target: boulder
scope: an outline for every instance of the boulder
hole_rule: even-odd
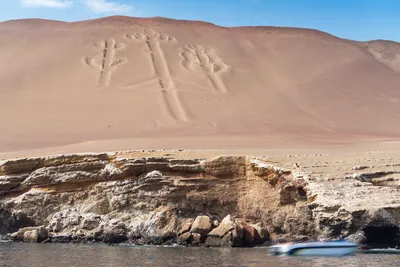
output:
[[[244,246],[243,242],[244,236],[244,231],[239,221],[236,225],[238,226],[233,230],[231,231],[225,236],[223,237],[227,239],[229,237],[229,239],[232,247],[240,247]],[[229,234],[229,236],[227,235]]]
[[[105,227],[103,235],[103,242],[109,244],[120,243],[125,242],[128,238],[126,235],[126,229],[125,224],[122,223],[114,219],[110,221],[108,226]]]
[[[261,245],[270,240],[270,235],[268,231],[261,223],[253,224],[248,224],[244,219],[241,223],[241,228],[243,232],[242,242],[241,246],[252,246]]]
[[[348,236],[346,239],[349,241],[354,242],[358,244],[363,244],[367,242],[367,238],[364,233],[363,231],[360,231],[356,233]]]
[[[37,229],[33,230],[25,231],[23,235],[23,242],[36,243],[38,243],[39,237],[39,233]]]
[[[206,240],[205,245],[207,247],[231,247],[235,245],[234,241],[236,237],[236,231],[234,230],[235,231],[230,231],[223,236],[222,238],[214,236],[208,236]]]
[[[192,244],[196,245],[201,243],[202,242],[202,238],[201,234],[197,233],[192,233],[191,236],[191,244]]]
[[[256,224],[250,224],[250,226],[254,228],[255,232],[256,231],[259,238],[254,240],[254,245],[261,245],[270,240],[270,234],[267,228],[260,222]]]
[[[123,232],[124,231],[120,231],[120,229],[114,228],[110,228],[104,231],[103,243],[112,244],[125,242],[128,238],[127,237]]]
[[[239,232],[237,228],[237,225],[233,220],[230,215],[227,215],[221,222],[218,227],[213,229],[209,234],[208,232],[207,238],[205,244],[207,246],[214,247],[229,246],[233,246],[237,243],[236,240],[238,235],[236,234]]]
[[[177,244],[180,245],[186,245],[191,237],[193,235],[190,232],[186,232],[182,234],[183,235],[178,236],[177,240]]]
[[[198,216],[193,223],[193,224],[190,231],[192,233],[196,233],[200,234],[202,239],[210,232],[212,226],[210,218],[207,216]]]
[[[48,234],[44,226],[40,226],[36,227],[28,227],[19,229],[18,232],[16,232],[10,235],[11,238],[15,241],[21,241],[35,243],[41,242],[46,239],[47,239],[48,235]]]
[[[255,244],[255,243],[259,242],[260,238],[260,237],[257,230],[253,227],[250,225],[243,219],[241,223],[241,226],[243,230],[243,246],[254,246]]]
[[[230,215],[229,215],[225,217],[219,225],[219,226],[215,228],[210,232],[209,231],[208,236],[217,237],[221,238],[225,236],[229,231],[231,231],[236,228],[236,224],[235,223],[232,219]]]
[[[189,219],[185,219],[181,221],[181,224],[178,231],[178,235],[181,235],[185,233],[190,231],[193,223],[195,221],[191,218]]]

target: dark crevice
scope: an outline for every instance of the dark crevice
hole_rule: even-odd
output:
[[[7,191],[9,192],[14,192],[14,190],[18,188],[26,179],[25,179],[16,185],[12,187]]]
[[[1,208],[0,209],[0,234],[5,234],[14,232],[21,228],[35,225],[35,222],[24,214],[22,213],[13,213],[8,210]]]
[[[400,228],[394,225],[392,226],[371,226],[364,228],[364,232],[366,237],[366,245],[370,248],[393,248],[400,245]]]
[[[303,200],[307,200],[307,194],[306,190],[302,187],[298,187],[298,193],[299,197]]]

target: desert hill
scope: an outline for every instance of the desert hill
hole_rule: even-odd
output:
[[[255,148],[304,146],[376,140],[397,140],[400,135],[400,43],[388,41],[357,42],[336,37],[316,30],[272,27],[244,27],[226,28],[204,22],[153,18],[148,19],[117,16],[72,23],[34,19],[0,22],[0,152],[58,147],[76,144],[94,144],[91,149],[102,150],[101,145],[111,150],[151,147],[166,148]]]
[[[361,43],[362,46],[378,60],[396,72],[400,74],[400,44],[396,42],[391,41],[379,40],[375,40],[369,42]]]

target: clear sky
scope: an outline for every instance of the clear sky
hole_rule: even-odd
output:
[[[208,21],[223,26],[260,26],[287,26],[320,29],[340,37],[358,40],[385,39],[400,41],[400,0],[0,0],[0,21],[21,18],[42,18],[69,21],[74,21],[119,14],[120,15],[147,17],[160,16],[181,19]]]

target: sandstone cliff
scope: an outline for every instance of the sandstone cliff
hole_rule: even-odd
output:
[[[128,242],[138,244],[168,244],[177,242],[184,245],[237,246],[266,244],[282,240],[300,240],[320,238],[341,238],[351,236],[364,242],[380,231],[391,231],[390,244],[399,244],[400,200],[397,186],[375,186],[372,182],[375,174],[361,173],[362,165],[357,168],[358,174],[353,174],[334,184],[323,183],[317,173],[307,171],[296,164],[285,167],[263,158],[232,156],[223,156],[212,159],[198,158],[181,158],[177,156],[139,156],[129,153],[78,154],[0,161],[0,234],[6,235],[15,240],[55,242],[102,242],[111,243]],[[367,193],[364,200],[385,195],[392,201],[376,200],[374,205],[364,206],[359,194]],[[354,199],[351,204],[346,199]]]

